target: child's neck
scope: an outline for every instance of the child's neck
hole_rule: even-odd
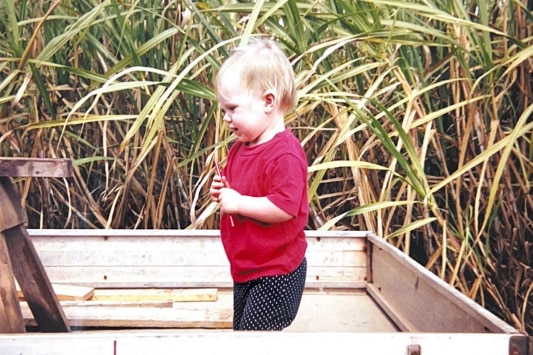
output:
[[[281,120],[277,120],[277,123],[266,130],[256,140],[248,142],[245,143],[246,146],[251,147],[259,145],[267,142],[271,140],[279,133],[284,132],[286,128],[285,125],[283,118]]]

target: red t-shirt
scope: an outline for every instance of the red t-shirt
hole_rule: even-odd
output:
[[[231,215],[235,226],[232,226],[227,214],[223,215],[221,221],[221,236],[223,245],[230,263],[232,279],[238,283],[246,282],[260,277],[286,274],[295,270],[303,260],[307,246],[304,230],[306,225],[309,211],[307,192],[307,159],[300,143],[290,130],[286,129],[269,141],[251,148],[240,142],[235,143],[229,151],[227,162],[222,174],[226,177],[231,187],[243,195],[259,197],[266,197],[279,208],[295,217],[287,222],[268,224],[239,215]]]

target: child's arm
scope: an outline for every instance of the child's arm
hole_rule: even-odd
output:
[[[223,188],[219,190],[220,194],[218,196],[221,206],[221,212],[229,214],[237,214],[266,223],[278,223],[285,222],[295,217],[281,209],[274,204],[266,197],[255,197],[242,195],[236,191],[230,188]]]

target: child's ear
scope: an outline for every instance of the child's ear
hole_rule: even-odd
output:
[[[275,107],[276,103],[276,95],[271,91],[267,91],[264,95],[265,109],[268,112],[272,111]]]

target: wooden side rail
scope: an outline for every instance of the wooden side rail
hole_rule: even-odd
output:
[[[494,315],[417,263],[407,255],[377,236],[368,234],[371,249],[372,271],[372,281],[367,285],[367,290],[399,327],[403,332],[443,332],[486,333],[519,333],[516,329]]]
[[[255,349],[255,355],[282,354],[291,348],[299,348],[298,352],[304,354],[380,354],[395,355],[422,354],[426,355],[467,354],[500,355],[504,354],[529,355],[526,336],[515,336],[507,334],[458,334],[424,333],[419,334],[401,333],[302,332],[184,332],[153,331],[145,332],[75,332],[71,334],[56,334],[46,337],[35,334],[18,335],[9,337],[0,336],[0,346],[3,355],[40,354],[45,349],[53,349],[55,355],[87,355],[102,354],[133,355],[150,353],[164,355],[176,354],[178,349],[194,349],[194,354],[234,354],[235,346],[246,346]]]
[[[226,288],[232,286],[228,262],[223,249],[218,231],[212,230],[71,230],[50,229],[28,231],[52,282],[99,288],[168,288],[205,287]],[[307,231],[308,248],[307,253],[308,267],[306,284],[308,288],[325,289],[365,289],[367,273],[367,258],[365,232],[349,234]]]
[[[70,177],[72,174],[72,163],[70,159],[54,158],[22,158],[0,157],[0,176],[9,177]]]

